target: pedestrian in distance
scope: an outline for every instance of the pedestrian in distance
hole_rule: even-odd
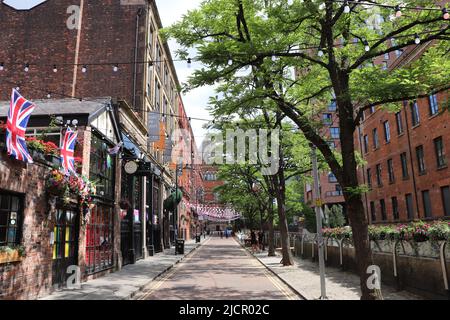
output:
[[[264,246],[263,241],[264,233],[261,231],[259,231],[258,234],[258,240],[259,250],[262,251],[264,250]]]
[[[252,229],[250,234],[252,250],[253,253],[257,251],[258,248],[257,247],[258,245],[255,231],[253,230]]]
[[[223,237],[223,233],[224,232],[220,231],[220,236],[222,240]]]

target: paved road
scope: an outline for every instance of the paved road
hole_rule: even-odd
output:
[[[265,300],[269,299],[278,300],[296,300],[300,298],[270,272],[258,261],[249,254],[232,238],[224,239],[213,237],[205,241],[203,245],[162,277],[154,281],[134,298],[142,300],[229,300]]]

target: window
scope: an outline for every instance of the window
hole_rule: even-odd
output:
[[[406,199],[407,213],[408,219],[413,219],[414,217],[413,207],[413,203],[412,194],[406,194],[405,199]]]
[[[438,169],[446,166],[446,159],[444,151],[443,141],[442,136],[435,139],[434,140],[435,151],[437,162]]]
[[[439,109],[438,105],[437,98],[436,94],[432,95],[430,95],[428,100],[429,102],[429,106],[430,116],[432,116],[438,113]]]
[[[363,139],[364,145],[364,152],[367,153],[369,152],[369,140],[368,135],[364,135]]]
[[[382,70],[387,70],[388,68],[388,62],[387,61],[383,61],[382,64]]]
[[[157,42],[156,49],[156,59],[157,71],[159,75],[161,75],[162,67],[163,62],[161,61],[163,60],[162,57],[161,47],[159,43],[160,42]]]
[[[35,127],[33,128],[27,128],[25,136],[28,137],[32,136],[37,138],[40,139],[39,136],[41,135],[45,135],[45,142],[51,142],[55,143],[58,147],[60,146],[61,134],[61,129],[59,128],[52,129],[52,128]]]
[[[420,117],[418,105],[416,101],[410,104],[411,112],[412,126],[415,126],[419,124],[420,122]]]
[[[393,161],[392,159],[388,159],[387,161],[388,171],[389,179],[389,183],[393,183],[395,182],[395,178],[393,165]]]
[[[374,128],[372,131],[373,138],[373,142],[374,148],[375,149],[379,148],[379,142],[377,128]]]
[[[340,131],[338,127],[331,127],[330,130],[331,137],[334,139],[339,139]]]
[[[112,147],[107,144],[105,140],[103,140],[97,135],[93,133],[91,142],[90,165],[90,179],[97,182],[96,195],[110,199],[114,199],[114,173],[115,161],[113,157],[108,153],[108,149]]]
[[[335,176],[331,171],[328,176],[328,180],[330,183],[334,183],[337,182],[337,178]]]
[[[322,120],[325,125],[328,125],[332,123],[332,114],[330,113],[324,113],[322,116]]]
[[[328,107],[328,111],[334,112],[335,110],[336,112],[337,106],[336,100],[332,100],[329,106]]]
[[[89,221],[86,226],[86,254],[85,258],[86,262],[86,273],[90,274],[111,268],[113,265],[113,252],[114,248],[113,229],[113,207],[106,206],[98,203],[91,211]]]
[[[150,20],[149,28],[148,41],[149,51],[151,56],[153,56],[153,52],[152,52],[154,36],[154,30],[152,22]]]
[[[390,54],[389,53],[385,53],[384,55],[384,59],[387,60],[391,59],[390,58]]]
[[[388,120],[387,122],[386,120],[383,124],[384,130],[385,140],[388,144],[390,141],[390,128]]]
[[[432,217],[432,207],[431,203],[429,190],[424,190],[423,192],[422,190],[422,195],[424,210],[425,217]]]
[[[157,112],[161,112],[160,106],[161,96],[161,87],[157,79],[155,77],[155,94],[154,99],[155,97],[155,104],[154,102],[155,108],[155,109]]]
[[[392,204],[392,208],[393,216],[394,220],[398,220],[399,218],[398,206],[398,202],[397,197],[392,197],[391,200]]]
[[[334,150],[336,147],[336,143],[333,141],[328,141],[328,144],[331,150]]]
[[[372,181],[371,181],[372,179],[371,174],[371,170],[369,167],[367,170],[367,180],[369,188],[372,186]]]
[[[407,156],[405,152],[400,155],[402,168],[402,176],[405,180],[406,179],[409,177],[408,171],[407,160]]]
[[[153,65],[151,65],[149,64],[147,68],[147,91],[146,93],[149,98],[150,102],[151,96],[151,87],[153,71]]]
[[[376,221],[376,214],[375,203],[373,201],[371,202],[370,203],[371,217],[372,221]]]
[[[416,147],[416,153],[418,164],[418,168],[419,174],[424,174],[426,170],[425,169],[424,154],[424,150],[422,145]]]
[[[386,207],[384,199],[381,199],[380,202],[380,206],[381,210],[382,220],[385,221],[387,220]]]
[[[446,186],[441,188],[441,193],[442,197],[443,205],[445,216],[450,216],[450,187],[448,186]]]
[[[397,129],[398,136],[399,135],[403,133],[403,125],[402,121],[401,112],[397,112],[395,115],[396,119]]]
[[[395,49],[396,56],[397,58],[401,56],[403,54],[404,50],[400,49],[396,50]]]
[[[382,186],[382,173],[381,164],[377,164],[379,165],[376,165],[376,170],[377,182],[378,186]]]
[[[6,193],[0,193],[0,246],[12,246],[20,244],[21,231],[22,225],[22,199],[18,196]]]
[[[376,111],[374,106],[370,107],[370,114],[374,113]]]

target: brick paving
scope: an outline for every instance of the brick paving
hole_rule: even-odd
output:
[[[277,257],[268,257],[266,252],[253,254],[256,258],[285,282],[287,283],[303,296],[305,299],[310,300],[318,299],[321,295],[320,288],[320,280],[319,267],[317,263],[307,259],[302,259],[294,257],[294,266],[283,267],[280,263],[281,255],[277,252]],[[360,300],[359,277],[353,273],[343,271],[337,268],[330,267],[326,267],[326,282],[327,298],[330,300]],[[423,300],[423,298],[406,291],[397,291],[393,288],[382,284],[381,290],[384,300]]]
[[[206,241],[201,247],[166,274],[152,283],[134,298],[141,300],[267,300],[297,300],[301,298],[253,257],[249,254],[232,238],[222,238],[215,236]]]
[[[48,296],[41,298],[41,300],[123,300],[130,299],[152,281],[181,261],[205,241],[202,236],[200,245],[192,240],[185,242],[185,255],[175,255],[174,248],[136,262],[135,264],[124,266],[121,270],[87,282],[83,282],[80,289],[64,289],[56,291]]]

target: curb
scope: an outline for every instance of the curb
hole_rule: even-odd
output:
[[[200,243],[195,245],[188,253],[184,255],[173,264],[162,271],[155,276],[149,281],[143,285],[141,286],[135,291],[130,294],[126,297],[119,299],[122,300],[130,300],[145,289],[149,284],[166,273],[182,261],[189,256],[197,249],[202,245],[201,241]],[[204,241],[208,239],[208,238],[204,240]]]
[[[249,255],[255,259],[263,266],[275,276],[288,287],[296,294],[301,297],[304,301],[308,300],[305,296],[296,289],[290,284],[282,278],[270,268],[264,264],[261,260],[252,253],[241,243],[235,238],[234,239]]]

